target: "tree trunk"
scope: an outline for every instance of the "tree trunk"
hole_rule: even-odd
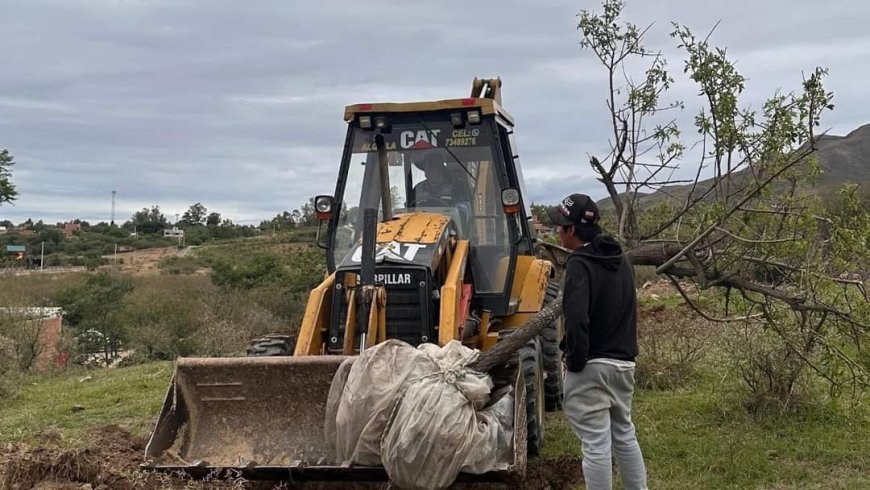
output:
[[[673,242],[651,243],[646,243],[642,242],[625,252],[632,264],[636,266],[641,265],[655,266],[658,267],[665,263],[672,257],[681,251],[683,247],[677,243]]]
[[[539,335],[543,328],[557,319],[562,313],[562,298],[561,293],[553,302],[546,306],[520,328],[499,342],[490,350],[482,353],[478,360],[471,364],[472,369],[482,372],[487,372],[507,362],[523,346],[530,340]],[[641,265],[660,266],[684,248],[680,244],[667,242],[665,243],[641,243],[634,248],[626,252],[633,265]],[[692,271],[680,270],[678,275],[691,275]]]
[[[541,333],[544,327],[556,320],[562,314],[562,296],[560,295],[546,306],[519,329],[515,331],[496,344],[491,350],[482,353],[478,360],[471,364],[469,368],[482,372],[488,372],[494,368],[502,365],[511,359],[522,346]]]

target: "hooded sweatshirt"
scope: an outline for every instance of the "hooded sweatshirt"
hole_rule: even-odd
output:
[[[589,359],[614,359],[624,361],[633,361],[638,353],[636,332],[637,310],[636,293],[632,267],[620,246],[611,236],[598,235],[592,241],[577,249],[569,256],[566,266],[563,295],[563,313],[566,333],[559,346],[564,353],[568,371],[581,372]]]

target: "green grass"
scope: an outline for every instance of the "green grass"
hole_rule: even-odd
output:
[[[752,418],[726,394],[735,384],[708,372],[695,386],[673,391],[640,391],[635,398],[634,416],[648,469],[650,488],[662,489],[707,488],[844,488],[853,489],[870,488],[870,420],[865,406],[849,415],[817,407],[798,416]],[[88,443],[83,437],[89,427],[116,424],[139,436],[149,434],[171,377],[172,363],[163,362],[111,370],[74,372],[56,376],[29,379],[13,399],[0,402],[0,442],[35,442],[34,435],[53,429],[61,432],[64,445],[76,446]],[[546,418],[546,438],[542,458],[554,458],[565,454],[580,455],[580,445],[561,413],[551,413]],[[84,411],[74,411],[74,405],[84,405]],[[89,381],[79,382],[85,376],[93,376]]]
[[[749,415],[736,402],[729,402],[722,392],[734,386],[723,387],[721,381],[708,376],[695,387],[672,391],[641,391],[636,395],[633,414],[648,471],[650,488],[771,488],[838,488],[857,489],[870,488],[870,422],[866,408],[862,412],[846,414],[818,408],[797,416],[783,417],[767,416],[756,418]],[[580,455],[580,445],[561,413],[548,414],[543,458],[551,458],[566,454]]]
[[[72,446],[84,443],[82,437],[87,428],[110,424],[116,424],[129,430],[135,435],[142,435],[150,432],[154,420],[160,409],[172,372],[172,363],[162,362],[110,370],[75,371],[52,377],[34,378],[25,378],[25,384],[11,400],[0,401],[0,443],[6,442],[29,441],[35,435],[48,430],[57,429]],[[84,410],[75,410],[78,404]],[[89,376],[89,380],[79,381]]]

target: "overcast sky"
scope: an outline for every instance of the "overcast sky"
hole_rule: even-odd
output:
[[[474,76],[502,76],[505,106],[516,118],[518,143],[531,199],[548,203],[576,191],[604,197],[588,166],[588,155],[607,153],[605,74],[589,53],[579,50],[575,16],[583,9],[600,9],[599,1],[399,1],[63,0],[0,0],[0,148],[7,148],[15,155],[14,179],[21,197],[14,205],[0,206],[0,219],[57,221],[74,218],[109,221],[112,189],[117,190],[117,220],[124,221],[139,208],[158,203],[170,219],[196,201],[240,223],[255,223],[298,206],[313,194],[332,193],[344,137],[343,107],[354,102],[405,101],[465,97]],[[802,74],[821,64],[830,68],[829,88],[835,92],[836,109],[823,125],[842,135],[870,120],[865,110],[870,64],[870,2],[855,0],[826,1],[633,1],[627,7],[627,19],[642,25],[654,22],[648,42],[665,53],[675,74],[682,77],[682,61],[669,34],[671,20],[678,20],[703,35],[721,19],[712,41],[727,48],[749,82],[743,102],[758,107],[775,89],[798,89]],[[687,103],[687,123],[699,105],[693,86],[679,82],[674,95]],[[688,127],[685,136],[690,144],[694,135]]]

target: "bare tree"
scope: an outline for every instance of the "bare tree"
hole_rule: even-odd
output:
[[[42,336],[43,324],[39,316],[31,314],[28,308],[3,308],[0,312],[0,340],[7,339],[4,343],[8,343],[11,348],[18,370],[27,371],[35,366],[37,359],[43,348]]]
[[[819,206],[806,191],[820,171],[814,155],[821,115],[832,108],[832,94],[822,86],[828,71],[817,67],[803,79],[800,91],[773,94],[758,111],[741,106],[740,100],[746,81],[724,49],[710,45],[709,37],[697,39],[687,27],[674,23],[671,35],[685,55],[684,74],[697,85],[702,103],[694,118],[694,128],[701,137],[690,152],[683,145],[674,112],[686,107],[682,101],[665,101],[673,80],[661,53],[648,50],[643,43],[647,30],[621,20],[623,4],[620,0],[604,0],[602,13],[584,11],[580,15],[581,46],[595,54],[603,67],[610,87],[606,102],[611,137],[609,153],[601,158],[592,155],[589,163],[608,192],[614,207],[616,233],[636,265],[650,265],[670,279],[689,305],[709,321],[760,323],[777,333],[789,354],[836,385],[848,379],[853,387],[870,385],[870,366],[863,342],[869,329],[862,281],[843,277],[861,266],[854,254],[866,249],[868,232],[865,227],[862,240],[844,241],[844,230],[855,224],[818,215]],[[694,281],[700,291],[716,288],[723,291],[721,305],[703,305],[680,285],[683,280]],[[642,193],[656,191],[658,203],[644,203]],[[638,77],[631,68],[646,66]]]

